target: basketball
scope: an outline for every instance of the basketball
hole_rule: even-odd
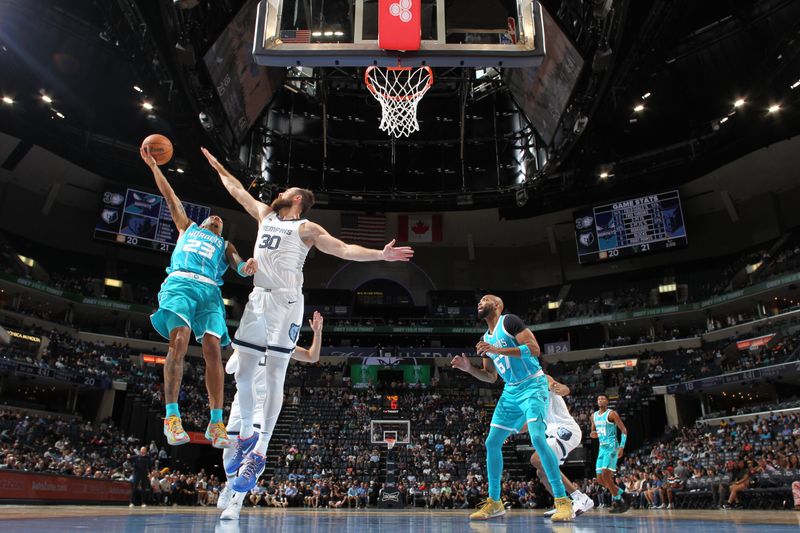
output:
[[[149,152],[153,157],[158,165],[163,165],[167,163],[171,160],[173,153],[173,147],[171,141],[166,137],[160,134],[152,134],[145,138],[142,144],[142,148],[149,148]]]

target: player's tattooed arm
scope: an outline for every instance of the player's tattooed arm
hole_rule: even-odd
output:
[[[395,240],[391,241],[381,250],[367,248],[353,244],[348,244],[331,235],[321,225],[311,222],[306,222],[301,227],[301,238],[310,245],[316,246],[320,251],[346,260],[363,262],[370,261],[399,261],[403,262],[408,261],[412,258],[414,253],[412,247],[401,247],[395,246]]]
[[[491,359],[487,358],[483,358],[483,368],[474,367],[469,361],[465,353],[454,357],[451,361],[451,367],[456,368],[471,375],[477,379],[489,383],[494,383],[499,378]]]
[[[317,311],[315,311],[312,319],[309,320],[309,324],[314,334],[313,340],[311,345],[308,349],[299,347],[296,348],[292,355],[292,359],[303,362],[314,363],[319,361],[322,339],[322,333],[324,322],[323,316]]]
[[[200,149],[213,169],[218,173],[223,185],[232,197],[255,219],[260,222],[273,211],[270,206],[257,200],[247,191],[239,180],[234,176],[205,148]]]
[[[185,231],[190,225],[191,221],[188,217],[180,200],[177,196],[169,183],[162,173],[155,160],[150,153],[149,147],[142,147],[140,150],[140,155],[153,174],[157,186],[160,192],[167,202],[173,220],[178,230],[181,232]]]

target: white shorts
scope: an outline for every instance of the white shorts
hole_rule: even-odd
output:
[[[232,342],[233,347],[242,352],[258,356],[269,355],[288,359],[294,351],[302,324],[304,309],[304,298],[300,289],[290,289],[268,290],[256,286],[250,295],[238,328]]]
[[[575,426],[563,426],[559,427],[548,427],[546,432],[547,442],[550,447],[555,453],[560,465],[563,465],[572,450],[580,446],[582,439],[582,433],[579,427]]]
[[[263,410],[263,405],[266,399],[267,391],[265,376],[265,365],[258,364],[254,378],[255,390],[254,416],[252,418],[255,427],[260,430]],[[229,434],[236,435],[241,431],[241,415],[238,391],[234,396],[226,428]],[[234,375],[238,367],[238,356],[235,351],[234,354],[228,361],[225,368],[226,373]]]

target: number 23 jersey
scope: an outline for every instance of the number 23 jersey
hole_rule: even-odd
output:
[[[300,289],[303,284],[303,267],[310,248],[300,239],[300,226],[308,221],[304,219],[290,220],[283,220],[274,212],[268,215],[260,224],[253,255],[258,264],[258,269],[254,277],[254,286],[269,289]]]
[[[222,277],[227,267],[227,262],[225,254],[226,242],[210,230],[203,228],[192,222],[190,226],[183,232],[177,241],[171,256],[170,264],[166,270],[168,274],[175,272],[188,272],[200,275],[215,281],[220,287],[223,283]]]

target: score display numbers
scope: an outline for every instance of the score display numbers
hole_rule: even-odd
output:
[[[635,255],[648,252],[687,246],[688,242],[682,209],[678,191],[669,191],[597,206],[574,213],[574,218],[577,252],[580,265]]]
[[[160,195],[129,188],[125,191],[106,191],[103,196],[103,207],[93,235],[98,240],[110,241],[132,246],[156,250],[168,253],[172,252],[178,237],[178,231],[174,223],[166,200]],[[210,207],[186,202],[182,202],[187,215],[193,221],[200,225],[210,214]]]

